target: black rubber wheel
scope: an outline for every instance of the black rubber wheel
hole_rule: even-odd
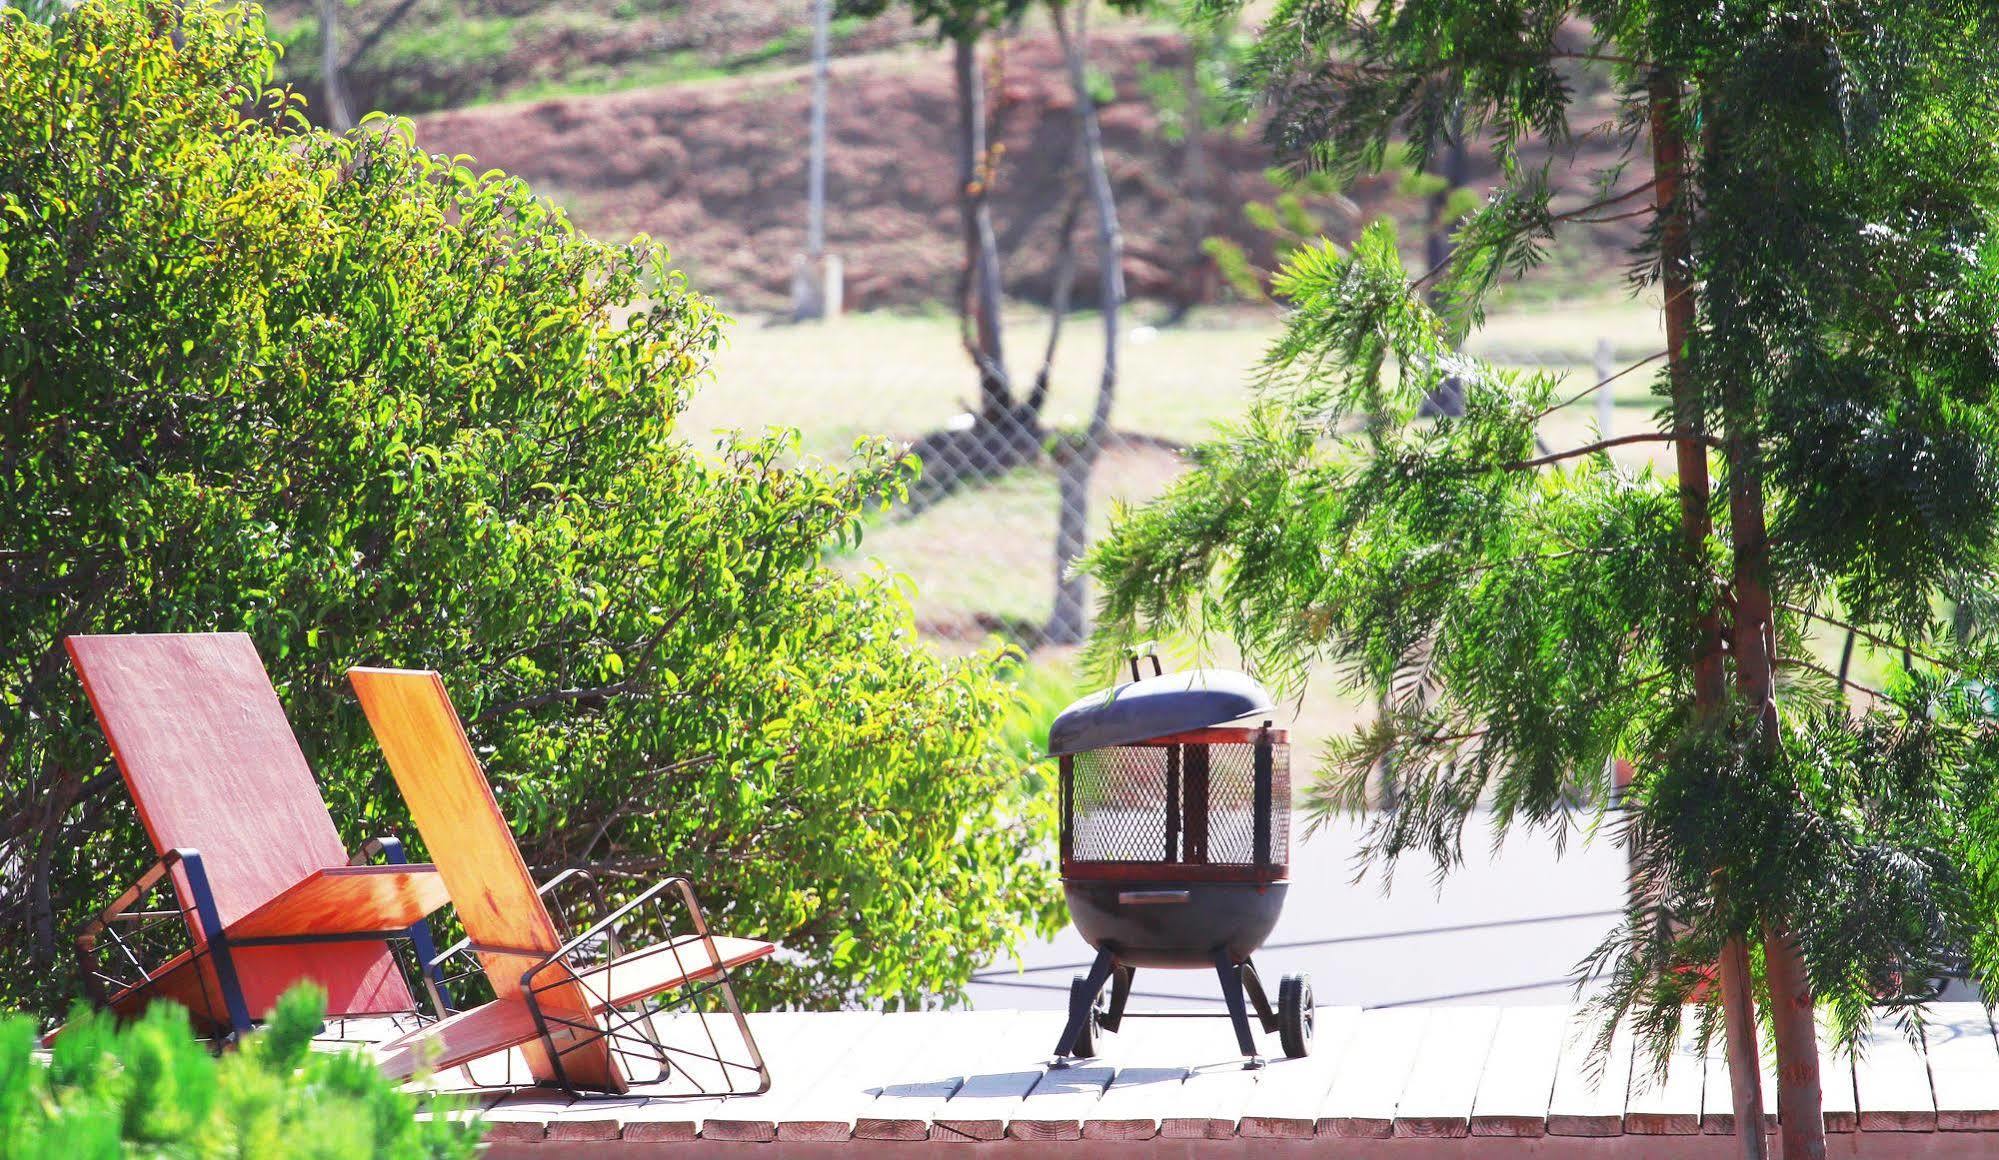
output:
[[[1313,995],[1308,975],[1291,975],[1283,978],[1280,985],[1278,1011],[1280,1040],[1285,1056],[1293,1059],[1305,1057],[1309,1052],[1314,1030],[1314,1014]]]
[[[1092,1058],[1097,1055],[1095,1041],[1105,999],[1100,988],[1096,995],[1091,997],[1089,1017],[1085,1020],[1075,1042],[1070,1048],[1076,1058]],[[1072,1004],[1076,996],[1085,992],[1090,982],[1085,975],[1077,975],[1072,978],[1071,990]]]

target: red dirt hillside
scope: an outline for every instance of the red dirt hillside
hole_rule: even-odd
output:
[[[808,76],[798,68],[626,92],[457,109],[417,118],[418,140],[433,151],[470,154],[477,169],[498,168],[526,177],[593,233],[613,238],[644,231],[667,243],[695,285],[738,309],[776,309],[788,295],[791,256],[803,244]],[[926,48],[834,61],[829,119],[828,246],[845,258],[850,310],[950,301],[959,269],[954,191],[954,99],[947,56]],[[1242,206],[1275,194],[1265,175],[1270,156],[1250,130],[1206,136],[1208,189],[1183,188],[1184,147],[1166,142],[1140,88],[1145,75],[1181,69],[1185,42],[1169,32],[1107,31],[1093,43],[1093,66],[1117,86],[1101,117],[1127,243],[1127,281],[1133,295],[1173,301],[1213,295],[1218,280],[1202,276],[1193,210],[1204,203],[1208,230],[1229,235],[1267,263],[1269,240],[1245,223]],[[994,213],[1011,293],[1039,299],[1048,281],[1073,145],[1072,104],[1057,48],[1046,35],[1012,42],[991,73],[1002,146]],[[1384,177],[1355,192],[1364,216],[1390,212],[1416,244],[1421,204]],[[1084,260],[1076,291],[1084,304],[1091,288],[1087,221],[1078,236]],[[1629,237],[1605,236],[1603,242],[1623,246]]]

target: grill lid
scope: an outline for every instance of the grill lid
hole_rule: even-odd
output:
[[[1225,723],[1253,714],[1270,711],[1275,702],[1260,684],[1243,673],[1218,669],[1201,669],[1131,681],[1080,699],[1057,716],[1049,729],[1048,754],[1056,756],[1145,740]]]

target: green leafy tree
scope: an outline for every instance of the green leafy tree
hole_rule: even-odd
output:
[[[76,991],[69,936],[133,877],[151,854],[60,645],[66,633],[242,629],[254,635],[348,843],[403,826],[405,811],[341,674],[357,662],[433,666],[445,673],[532,867],[646,879],[691,873],[719,927],[780,940],[797,959],[743,973],[755,1004],[954,997],[976,966],[1052,916],[1047,804],[1027,792],[1003,734],[1013,698],[1001,652],[944,660],[920,642],[899,580],[825,567],[824,552],[858,537],[864,504],[905,486],[909,468],[888,448],[863,444],[846,467],[796,466],[791,436],[733,437],[711,452],[678,438],[673,425],[721,336],[720,321],[647,238],[616,246],[585,237],[520,181],[423,154],[404,124],[375,119],[345,137],[309,128],[292,97],[265,91],[274,56],[255,9],[149,0],[88,0],[46,27],[0,12],[0,261],[0,683],[0,1003],[54,1016]]]
[[[218,1059],[194,1037],[184,1008],[156,1003],[140,1019],[120,1026],[113,1016],[77,1008],[46,1062],[35,1057],[37,1023],[26,1015],[0,1019],[0,1152],[17,1160],[107,1160],[130,1155],[305,1160],[369,1157],[375,1160],[472,1160],[483,1129],[446,1098],[406,1095],[361,1053],[310,1050],[325,1013],[325,993],[306,985],[281,997],[266,1028],[247,1036],[239,1048]]]
[[[1276,285],[1293,307],[1252,415],[1197,453],[1198,469],[1152,506],[1123,518],[1094,556],[1112,633],[1225,630],[1280,676],[1330,661],[1385,698],[1379,719],[1333,749],[1313,802],[1321,812],[1354,804],[1369,768],[1392,756],[1404,803],[1372,824],[1370,850],[1388,858],[1416,849],[1454,865],[1471,811],[1489,803],[1499,825],[1565,826],[1578,790],[1608,802],[1607,765],[1622,756],[1638,769],[1620,829],[1640,873],[1625,925],[1600,951],[1606,1015],[1633,1013],[1662,1059],[1690,1003],[1704,1032],[1725,1028],[1743,1152],[1761,1155],[1758,1008],[1774,1042],[1784,1156],[1824,1156],[1814,1007],[1849,1041],[1877,1001],[1921,999],[1921,980],[1963,972],[1990,988],[1999,964],[1999,741],[1979,702],[1999,668],[1990,633],[1952,634],[1950,606],[1992,607],[1999,515],[1999,117],[1995,14],[1988,4],[1841,2],[1343,3],[1278,4],[1253,56],[1275,139],[1302,162],[1349,178],[1380,169],[1400,147],[1412,168],[1431,158],[1457,124],[1493,143],[1503,183],[1460,227],[1434,303],[1381,224],[1342,254],[1326,243],[1295,253]],[[1658,355],[1659,429],[1537,454],[1540,420],[1590,395],[1457,353],[1496,280],[1534,265],[1555,234],[1634,214],[1648,219],[1632,276],[1662,296],[1667,349]],[[1607,129],[1627,154],[1583,204],[1557,203],[1547,167],[1524,160],[1524,143],[1566,139],[1577,67],[1611,68],[1630,115]],[[1813,654],[1813,628],[1851,626],[1907,665],[1883,690],[1845,683]],[[1451,377],[1464,387],[1464,415],[1416,421],[1424,394]],[[1627,443],[1672,451],[1671,475],[1619,465],[1607,452]]]

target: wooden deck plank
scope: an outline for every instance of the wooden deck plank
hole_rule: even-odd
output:
[[[1098,1035],[1099,1061],[1119,1069],[1100,1106],[1084,1126],[1085,1139],[1151,1138],[1155,1136],[1173,1139],[1232,1139],[1258,1072],[1245,1068],[1231,1026],[1216,1004],[1213,1018],[1128,1016],[1117,1032]],[[1166,1080],[1158,1069],[1177,1071],[1180,1080],[1170,1099],[1153,1100],[1140,1098]]]
[[[1732,1078],[1727,1057],[1727,1041],[1723,1030],[1718,1028],[1708,1046],[1703,1086],[1701,1121],[1703,1134],[1732,1136],[1735,1131]],[[1759,1051],[1759,1081],[1765,1133],[1775,1132],[1777,1124],[1776,1104],[1777,1086],[1770,1053]]]
[[[1164,1115],[1179,1103],[1185,1081],[1192,1070],[1187,1061],[1194,1058],[1201,1038],[1186,1033],[1193,1029],[1189,1020],[1140,1018],[1124,1020],[1119,1031],[1106,1037],[1098,1050],[1117,1067],[1116,1075],[1082,1125],[1083,1140],[1142,1141],[1159,1136]]]
[[[1848,1133],[1856,1131],[1858,1126],[1855,1074],[1852,1058],[1846,1053],[1835,1048],[1835,1038],[1827,1019],[1821,1013],[1816,1020],[1816,1039],[1819,1051],[1824,1126],[1827,1133]],[[1766,1095],[1766,1106],[1773,1110],[1776,1105],[1776,1096]]]
[[[913,1077],[923,1074],[910,1068],[931,1050],[940,1039],[951,1035],[950,1026],[964,1018],[963,1013],[931,1011],[906,1013],[877,1021],[882,1025],[857,1038],[853,1047],[844,1053],[838,1064],[790,1102],[776,1119],[777,1139],[839,1141],[851,1138],[857,1120],[877,1098],[883,1077]]]
[[[1083,1121],[1093,1112],[1103,1093],[1115,1076],[1116,1068],[1097,1064],[1073,1064],[1069,1066],[1048,1068],[1009,1120],[1006,1131],[1009,1138],[1028,1141],[1081,1140]]]
[[[964,1074],[953,1091],[921,1107],[914,1099],[905,1113],[925,1119],[930,1125],[930,1141],[951,1144],[1004,1139],[1006,1118],[1039,1080],[1049,1058],[1049,1050],[1065,1019],[1062,1013],[1050,1012],[1014,1012],[980,1044],[972,1044],[959,1068]]]
[[[873,1077],[872,1097],[854,1117],[853,1134],[857,1139],[914,1141],[927,1139],[930,1134],[930,1115],[956,1092],[971,1073],[966,1065],[996,1036],[1014,1034],[1021,1025],[1017,1011],[955,1012],[919,1050]]]
[[[1859,1131],[1935,1131],[1937,1124],[1936,1107],[1926,1062],[1918,1043],[1913,1043],[1890,1012],[1880,1012],[1863,1039],[1853,1065]]]
[[[1618,1026],[1602,1059],[1595,1057],[1596,1024],[1588,1018],[1572,1022],[1564,1044],[1550,1098],[1546,1131],[1551,1136],[1611,1137],[1624,1133],[1624,1114],[1633,1061],[1633,1039],[1627,1026]]]
[[[816,1066],[832,1034],[812,1031],[820,1023],[844,1024],[850,1034],[856,1026],[851,1013],[748,1013],[746,1019],[772,1078],[774,1091],[786,1076],[794,1077]],[[730,1103],[744,1104],[750,1097],[722,1098],[654,1095],[642,1085],[634,1090],[648,1095],[642,1106],[621,1110],[622,1139],[638,1142],[690,1141],[698,1138],[705,1117],[717,1114]]]
[[[568,1094],[548,1089],[528,1088],[505,1094],[486,1108],[482,1116],[486,1129],[484,1140],[489,1143],[507,1142],[526,1143],[542,1141],[547,1137],[548,1124],[575,1101]]]
[[[931,1114],[931,1141],[951,1143],[988,1142],[1004,1139],[1010,1118],[1024,1106],[1025,1099],[1046,1072],[1054,1044],[1067,1019],[1062,1012],[1023,1012],[1013,1024],[998,1031],[994,1040],[980,1047],[962,1085]]]
[[[1345,1042],[1337,1068],[1316,1112],[1316,1134],[1347,1138],[1388,1138],[1394,1134],[1394,1117],[1405,1088],[1405,1083],[1434,1010],[1410,1007],[1363,1010]]]
[[[1700,1133],[1706,1057],[1699,1041],[1691,1011],[1683,1017],[1678,1039],[1665,1060],[1663,1076],[1648,1050],[1638,1048],[1629,1083],[1625,1119],[1625,1132],[1636,1135],[1692,1135]]]
[[[1939,1130],[1950,1131],[1999,1130],[1999,1066],[1999,1051],[1986,1010],[1978,1003],[1938,1003],[1931,1007],[1924,1033]]]
[[[1553,1087],[1570,1016],[1566,1006],[1510,1007],[1502,1010],[1474,1101],[1469,1128],[1473,1136],[1538,1137],[1544,1135]]]
[[[1429,1138],[1461,1138],[1470,1135],[1470,1116],[1500,1018],[1497,1007],[1442,1007],[1429,1020],[1394,1113],[1393,1135],[1400,1137]]]
[[[1183,1082],[1176,1106],[1165,1111],[1160,1120],[1160,1137],[1170,1139],[1200,1139],[1223,1140],[1234,1138],[1259,1083],[1259,1071],[1244,1068],[1239,1059],[1219,1059],[1193,1066]]]
[[[778,1125],[787,1117],[795,1104],[809,1097],[813,1089],[891,1021],[876,1013],[854,1011],[818,1014],[790,1045],[788,1066],[781,1070],[772,1065],[772,1089],[760,1096],[723,1099],[701,1108],[700,1137],[707,1139],[770,1143],[778,1138]]]
[[[1351,1007],[1331,1008],[1323,1007],[1316,1009],[1314,1042],[1304,1058],[1271,1060],[1254,1073],[1254,1086],[1249,1089],[1237,1128],[1238,1135],[1249,1138],[1310,1139],[1316,1134],[1319,1107],[1338,1070],[1348,1043],[1361,1018],[1361,1010]]]
[[[1228,1036],[1201,1020],[1134,1021],[1088,1065],[1043,1072],[1061,1013],[761,1014],[750,1017],[776,1078],[770,1095],[730,1099],[665,1099],[638,1084],[627,1098],[574,1100],[547,1089],[476,1093],[501,1152],[522,1145],[579,1148],[695,1141],[786,1141],[868,1155],[875,1141],[1058,1140],[1084,1150],[1121,1140],[1152,1149],[1247,1148],[1310,1123],[1332,1148],[1334,1131],[1410,1134],[1403,1124],[1442,1120],[1444,1130],[1479,1136],[1482,1122],[1523,1133],[1545,1084],[1549,1135],[1626,1131],[1620,1155],[1710,1156],[1726,1142],[1709,1121],[1730,1112],[1722,1045],[1696,1055],[1689,1038],[1675,1055],[1663,1090],[1632,1083],[1629,1038],[1613,1048],[1607,1074],[1624,1078],[1589,1093],[1577,1058],[1588,1048],[1566,1008],[1441,1009],[1322,1013],[1319,1052],[1303,1061],[1277,1061],[1256,1073],[1223,1056]],[[1932,1012],[1924,1056],[1885,1017],[1872,1029],[1856,1108],[1853,1073],[1829,1057],[1824,1079],[1829,1112],[1868,1126],[1839,1149],[1873,1157],[1982,1153],[1999,1135],[1999,1041],[1977,1005],[1945,1005]],[[1482,1145],[1434,1140],[1386,1147],[1430,1149],[1424,1155]],[[1589,1149],[1584,1141],[1524,1141],[1507,1147]],[[1335,1121],[1336,1098],[1373,1110]],[[1673,1143],[1646,1130],[1687,1133],[1690,1118],[1702,1134]],[[1461,1092],[1473,1057],[1484,1062],[1470,1095]],[[1349,1077],[1366,1072],[1375,1095],[1345,1084]],[[1697,1119],[1676,1090],[1699,1092]],[[1397,1050],[1407,1058],[1398,1083],[1378,1078],[1397,1069]],[[806,1139],[838,1128],[838,1143]],[[1925,1137],[1925,1121],[1950,1130]]]

